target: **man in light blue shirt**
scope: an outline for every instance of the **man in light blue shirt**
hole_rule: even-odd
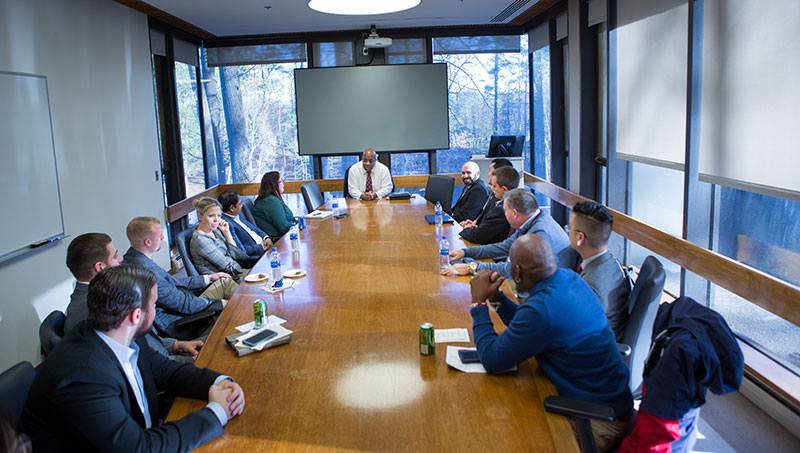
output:
[[[118,266],[104,269],[93,278],[89,286],[87,321],[79,325],[54,349],[41,366],[33,383],[22,416],[23,429],[32,439],[35,451],[185,451],[194,449],[222,434],[228,420],[242,413],[244,406],[244,395],[240,386],[227,376],[186,363],[177,363],[152,350],[143,337],[152,329],[157,295],[156,277],[151,271],[137,266]],[[208,400],[206,407],[177,420],[161,424],[157,394],[161,390],[171,395]]]

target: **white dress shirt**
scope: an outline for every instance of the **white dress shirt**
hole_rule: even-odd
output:
[[[249,227],[240,219],[240,215],[236,215],[238,216],[233,217],[234,221],[246,231],[256,243],[261,243],[263,240],[263,238],[259,236],[256,232]]]
[[[384,165],[376,160],[375,165],[372,170],[372,178],[373,192],[379,197],[387,196],[392,191],[392,180],[390,170]],[[358,162],[350,167],[348,175],[348,189],[352,198],[360,198],[362,194],[366,191],[366,181],[367,173],[363,166],[363,162]]]

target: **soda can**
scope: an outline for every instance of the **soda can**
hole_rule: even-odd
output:
[[[422,323],[419,328],[420,350],[421,355],[431,355],[435,354],[434,328],[432,323]]]
[[[298,219],[298,227],[300,230],[304,230],[306,227],[306,222],[304,217],[302,216],[301,215]]]
[[[268,316],[267,309],[267,303],[263,300],[258,299],[254,301],[253,306],[254,317],[255,327],[258,328],[265,326],[267,323]]]

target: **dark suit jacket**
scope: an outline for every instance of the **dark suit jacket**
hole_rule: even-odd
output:
[[[151,270],[157,278],[158,292],[158,298],[156,304],[156,315],[154,323],[162,333],[169,325],[185,316],[197,313],[206,309],[215,301],[195,296],[204,290],[207,285],[203,277],[199,276],[180,278],[175,278],[142,253],[130,247],[123,257],[123,265],[135,265]]]
[[[241,249],[246,252],[249,257],[254,258],[259,258],[265,251],[260,243],[255,242],[248,232],[242,227],[230,216],[226,214],[222,214],[222,216],[229,225],[237,246]],[[257,227],[249,222],[240,215],[239,218],[247,227],[254,231],[263,238],[267,236],[267,234]]]
[[[609,251],[584,265],[580,274],[596,294],[605,311],[609,324],[615,335],[616,339],[620,342],[628,317],[628,297],[631,289],[630,284],[614,256]]]
[[[70,303],[67,308],[64,329],[65,334],[73,330],[80,322],[85,321],[88,315],[87,298],[88,300],[88,283],[76,282],[76,285],[72,294],[70,297]]]
[[[206,400],[209,388],[220,374],[213,371],[169,360],[150,349],[143,337],[136,341],[140,348],[138,364],[153,426],[146,430],[144,419],[133,392],[114,353],[92,329],[84,323],[70,333],[51,353],[39,368],[31,388],[22,416],[24,431],[31,437],[35,452],[66,451],[136,452],[143,451],[189,451],[222,434],[223,428],[212,409],[204,408],[173,422],[159,424],[157,391],[166,391],[174,395]]]
[[[511,229],[505,217],[502,200],[497,200],[493,195],[485,208],[480,214],[476,220],[479,226],[464,229],[459,233],[461,237],[470,242],[480,244],[488,244],[500,242],[507,238]]]
[[[475,219],[480,213],[488,197],[488,192],[482,180],[478,180],[464,189],[460,197],[452,208],[451,215],[458,223],[468,219]]]

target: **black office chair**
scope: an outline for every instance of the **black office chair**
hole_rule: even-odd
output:
[[[42,355],[45,357],[49,354],[56,345],[60,343],[64,335],[65,314],[59,310],[55,310],[46,317],[41,324],[39,330],[39,335]]]
[[[344,176],[343,189],[343,196],[346,198],[352,198],[351,194],[349,192],[349,184],[348,186],[349,173],[350,167],[348,167],[345,172]]]
[[[315,210],[324,204],[324,198],[316,181],[312,181],[301,185],[301,191],[307,210],[309,213]]]
[[[635,399],[641,399],[641,386],[644,363],[649,351],[651,342],[653,325],[659,305],[665,283],[666,274],[660,261],[653,256],[647,256],[643,263],[629,298],[629,317],[622,336],[621,344],[630,349],[628,354],[623,353],[623,360],[630,370],[630,387]]]
[[[448,213],[451,211],[451,207],[455,182],[455,178],[444,175],[430,175],[428,178],[424,197],[429,201],[434,204],[438,201],[442,206],[444,211]]]
[[[247,221],[254,225],[256,224],[253,214],[254,207],[254,203],[253,199],[249,198],[245,198],[243,201],[242,211],[241,213]]]
[[[35,370],[30,362],[25,361],[17,364],[0,374],[0,401],[11,413],[14,418],[13,422],[16,425],[21,417],[22,411],[35,375]]]
[[[184,264],[188,276],[198,276],[200,275],[192,261],[190,251],[190,242],[195,229],[194,227],[180,232],[176,237],[176,242]]]

